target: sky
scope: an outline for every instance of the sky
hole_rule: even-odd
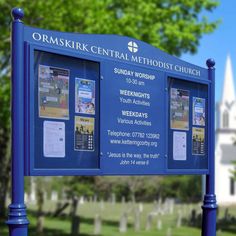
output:
[[[189,54],[185,54],[180,57],[186,61],[206,68],[206,63],[205,63],[208,58],[213,58],[217,64],[215,65],[216,71],[216,101],[220,101],[222,94],[222,89],[224,77],[225,69],[226,58],[229,53],[232,63],[234,80],[235,82],[236,74],[236,0],[221,0],[219,6],[211,13],[207,13],[206,15],[210,20],[221,19],[221,23],[218,27],[214,32],[210,34],[204,35],[200,41],[200,45],[197,53],[193,55]]]

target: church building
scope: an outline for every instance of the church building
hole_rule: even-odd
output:
[[[223,87],[221,101],[217,103],[216,112],[216,139],[215,162],[215,179],[217,202],[220,204],[236,204],[236,183],[233,177],[232,171],[234,171],[236,166],[236,101],[233,74],[231,60],[230,56],[228,56],[226,62],[224,82]],[[232,163],[235,162],[235,164]]]

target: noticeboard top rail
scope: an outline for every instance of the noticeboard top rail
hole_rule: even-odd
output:
[[[202,80],[207,79],[207,69],[199,66],[197,66],[170,55],[163,51],[145,42],[125,36],[116,35],[90,34],[68,33],[25,26],[24,29],[24,41],[40,45],[45,47],[54,48],[60,50],[67,50],[75,54],[82,54],[100,58],[105,60],[108,59],[144,67],[151,69],[172,73],[171,72],[184,76],[183,75],[193,78],[197,78]]]

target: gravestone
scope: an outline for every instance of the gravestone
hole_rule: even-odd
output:
[[[146,226],[146,231],[149,231],[151,229],[152,225],[152,223],[153,217],[151,213],[149,213],[147,217]]]
[[[159,200],[157,203],[156,199],[153,204],[153,212],[157,214],[157,215],[160,214],[161,210],[160,211],[161,205],[159,204]]]
[[[102,198],[100,201],[100,209],[103,211],[105,207],[104,206],[104,202]]]
[[[96,214],[95,216],[94,223],[94,235],[100,235],[101,234],[102,224],[102,220],[100,215]]]
[[[173,229],[169,228],[167,230],[166,236],[172,236],[172,230]]]
[[[94,195],[93,199],[93,203],[97,203],[97,195]]]
[[[6,196],[6,205],[8,205],[12,202],[11,201],[10,193],[7,193]],[[29,199],[30,195],[28,193],[28,201],[30,201],[30,197]]]
[[[162,221],[163,220],[159,219],[157,221],[157,228],[158,230],[162,230]]]
[[[168,214],[169,212],[169,206],[170,208],[169,203],[169,199],[166,199],[164,203],[163,210],[164,215],[165,214]]]
[[[182,213],[180,209],[178,212],[178,215],[176,227],[179,228],[182,226]]]
[[[139,203],[139,211],[142,212],[143,212],[143,204],[141,203]]]
[[[134,228],[136,232],[140,231],[140,210],[138,209],[135,210],[134,221]]]
[[[122,196],[121,203],[122,201],[122,205],[124,205],[126,203],[125,196]]]
[[[174,208],[175,204],[174,199],[170,199],[169,202],[169,214],[173,215],[174,211]]]
[[[28,194],[26,193],[24,193],[24,196],[25,202],[28,202]],[[8,194],[6,198],[8,199]]]
[[[91,195],[89,198],[89,203],[92,203],[93,201],[93,197]]]
[[[30,191],[29,200],[30,200],[32,204],[36,204],[36,186],[35,179],[33,178],[31,178],[30,183]]]
[[[111,197],[111,201],[112,205],[115,205],[116,201],[116,197],[115,193],[112,193]]]
[[[82,205],[84,204],[84,196],[81,196],[79,200],[79,204]]]
[[[56,191],[52,191],[51,196],[51,201],[58,201],[58,193]]]
[[[120,233],[126,233],[127,231],[127,221],[128,219],[127,214],[128,213],[124,212],[121,217],[120,220],[119,229]]]

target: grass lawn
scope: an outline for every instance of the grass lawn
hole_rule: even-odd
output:
[[[145,228],[147,216],[153,209],[153,204],[143,204],[142,208],[143,208],[140,218],[141,228],[139,232],[135,232],[133,227],[134,217],[134,209],[138,207],[138,204],[134,204],[128,203],[124,204],[98,203],[86,203],[79,206],[78,213],[81,217],[81,223],[80,228],[81,236],[88,236],[93,235],[94,228],[93,224],[95,215],[98,214],[102,217],[102,236],[166,236],[168,228],[171,228],[171,236],[200,236],[201,232],[200,229],[183,226],[177,228],[176,224],[178,211],[182,211],[183,218],[187,218],[189,210],[195,208],[200,211],[199,206],[189,205],[176,205],[173,214],[167,214],[160,216],[154,216],[153,218],[151,230],[146,232]],[[45,219],[45,230],[43,235],[48,236],[70,236],[70,218],[67,216],[54,218],[47,216]],[[35,208],[37,206],[28,204],[28,217],[30,221],[29,232],[29,236],[38,236],[35,232],[36,225]],[[119,233],[119,220],[123,212],[127,212],[128,216],[128,228],[127,233]],[[7,226],[1,221],[0,228],[0,236],[8,236],[8,231]],[[53,212],[56,207],[55,203],[47,202],[44,209],[48,212]],[[217,233],[217,236],[236,236],[236,230],[232,233],[224,231]],[[162,230],[157,230],[157,220],[159,217],[162,221]],[[236,215],[236,208],[230,207],[229,213]],[[222,208],[220,212],[221,217],[224,213],[224,209]],[[67,213],[71,210],[70,209],[66,209]]]

